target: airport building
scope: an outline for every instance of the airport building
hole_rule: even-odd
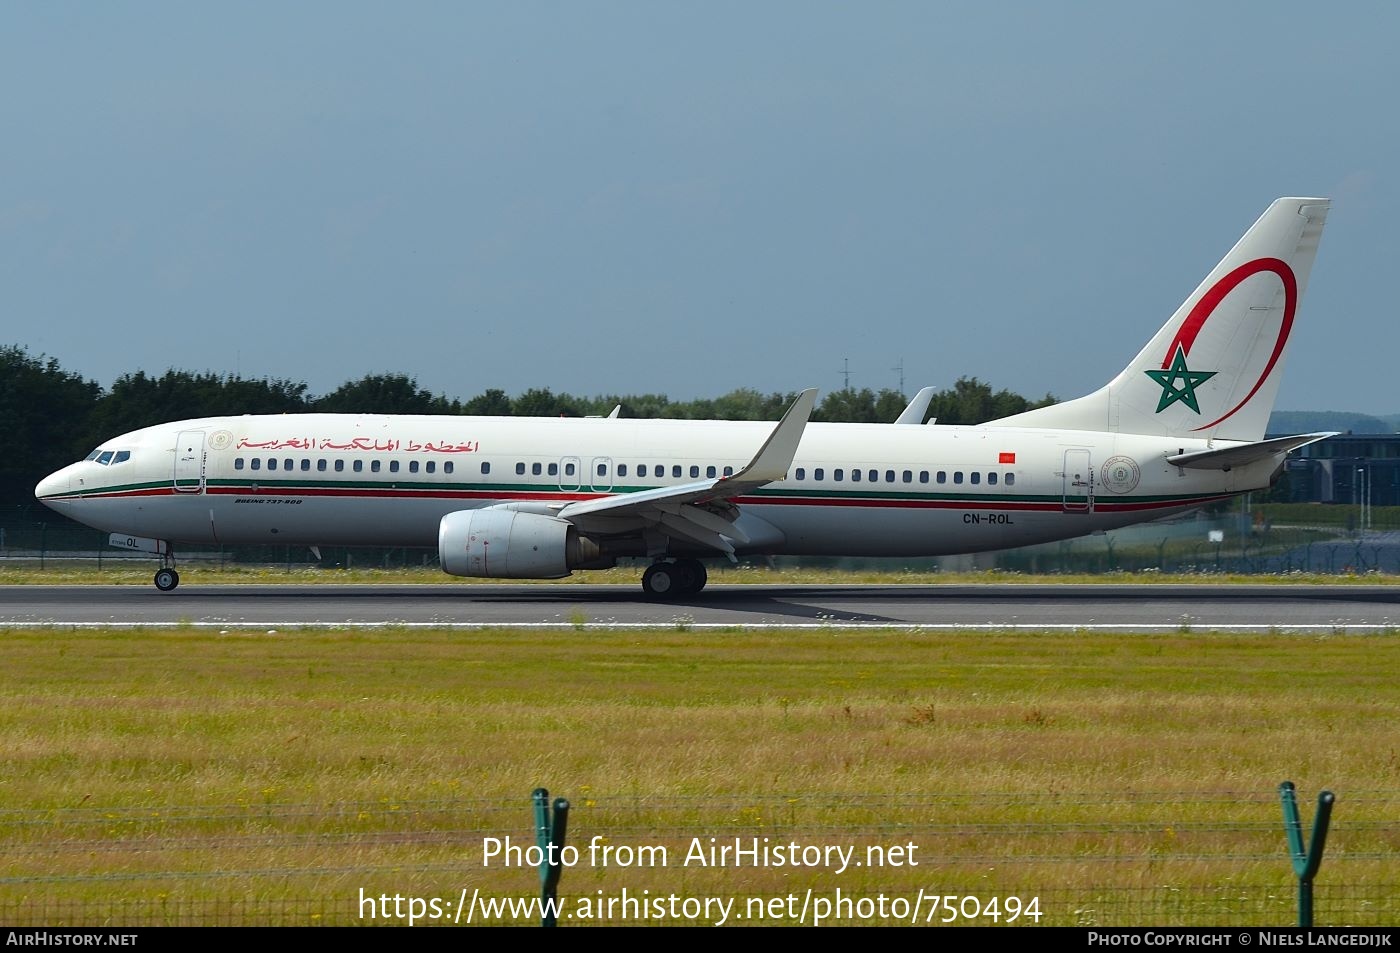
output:
[[[1292,502],[1311,502],[1355,505],[1360,504],[1377,507],[1400,505],[1400,434],[1340,434],[1296,450],[1287,461],[1283,487],[1275,498]]]

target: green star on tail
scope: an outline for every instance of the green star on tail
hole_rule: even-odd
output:
[[[1194,389],[1218,372],[1191,371],[1187,368],[1184,348],[1179,342],[1170,367],[1163,370],[1150,370],[1143,372],[1163,389],[1156,412],[1160,413],[1179,400],[1197,414],[1201,413]],[[1183,383],[1179,386],[1175,383],[1178,379]]]

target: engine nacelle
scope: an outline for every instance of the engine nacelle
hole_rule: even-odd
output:
[[[441,569],[452,575],[500,578],[557,578],[569,575],[573,568],[602,568],[612,564],[592,541],[579,537],[576,528],[566,520],[499,507],[452,512],[441,520],[439,530],[439,550]]]

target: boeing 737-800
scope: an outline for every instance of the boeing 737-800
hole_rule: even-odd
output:
[[[751,555],[929,556],[999,549],[1075,537],[1178,513],[1271,484],[1289,451],[1329,434],[1263,439],[1291,332],[1329,206],[1325,198],[1283,198],[1276,200],[1120,374],[1088,396],[976,426],[900,426],[809,422],[816,391],[803,391],[776,425],[755,422],[316,414],[206,418],[160,424],[116,437],[38,484],[36,497],[58,512],[111,534],[112,545],[158,554],[157,588],[176,588],[175,544],[255,544],[435,546],[447,574],[498,578],[556,578],[631,556],[652,560],[641,585],[654,598],[696,593],[705,585],[704,559]]]

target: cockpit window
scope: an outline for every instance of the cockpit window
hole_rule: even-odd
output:
[[[93,451],[85,458],[85,462],[94,462],[104,466],[119,464],[130,459],[131,451],[127,450],[115,451],[98,448]]]

